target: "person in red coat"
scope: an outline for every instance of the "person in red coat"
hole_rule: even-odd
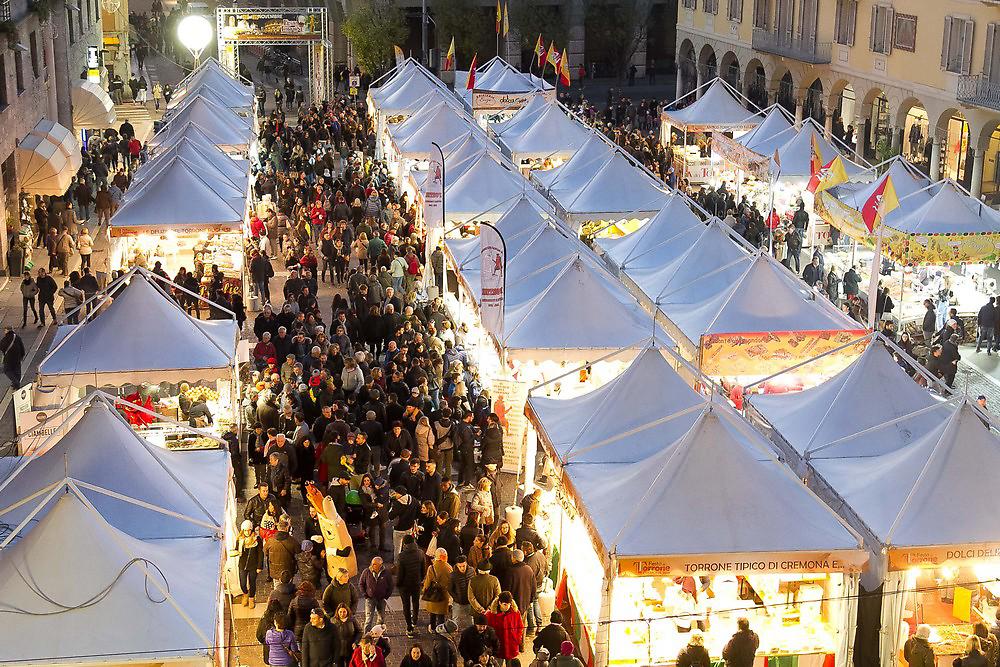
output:
[[[386,667],[386,664],[382,649],[376,645],[372,637],[366,635],[361,640],[359,644],[354,651],[348,667]]]
[[[521,651],[524,639],[524,625],[519,611],[516,606],[510,593],[504,590],[498,597],[493,610],[486,612],[487,624],[494,629],[499,640],[499,649],[495,657],[499,660],[504,660],[509,667],[511,660],[518,658]]]

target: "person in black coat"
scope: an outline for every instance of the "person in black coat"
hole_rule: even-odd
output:
[[[501,645],[494,629],[488,625],[485,616],[481,614],[477,614],[474,619],[474,624],[462,632],[459,641],[458,647],[461,657],[467,662],[476,662],[483,653],[497,654]]]
[[[533,642],[533,650],[536,654],[543,647],[547,649],[551,655],[559,655],[562,643],[571,639],[562,624],[562,615],[557,609],[550,614],[550,622],[537,633]]]
[[[2,355],[4,373],[8,378],[13,388],[17,389],[20,385],[22,373],[22,362],[25,355],[25,349],[22,341],[19,335],[15,332],[11,326],[6,326],[4,336],[0,341],[0,355]]]
[[[689,638],[689,642],[679,654],[677,660],[677,667],[709,667],[712,665],[710,656],[704,645],[704,637],[700,634],[694,634]]]
[[[977,353],[981,351],[981,347],[984,341],[987,349],[987,354],[990,356],[997,322],[997,312],[995,304],[995,297],[990,297],[988,303],[981,307],[978,313],[977,320],[978,330],[977,334],[976,349]]]
[[[302,656],[301,667],[331,667],[335,664],[337,651],[337,638],[333,626],[319,609],[313,609],[310,615],[310,623],[304,627],[300,648]]]
[[[454,640],[454,636],[457,631],[458,627],[454,620],[448,619],[443,624],[439,625],[435,629],[435,641],[432,651],[433,661],[434,667],[458,667],[458,663],[459,657],[458,648]]]
[[[413,636],[418,623],[420,600],[420,593],[423,581],[425,559],[423,551],[418,547],[412,535],[406,535],[403,539],[402,548],[399,554],[396,565],[396,588],[401,598],[408,636]]]
[[[747,618],[742,617],[737,619],[737,630],[726,645],[723,651],[723,657],[725,661],[726,667],[753,667],[756,653],[759,646],[759,637],[751,629]]]

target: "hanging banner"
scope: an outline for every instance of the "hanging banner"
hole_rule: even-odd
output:
[[[428,230],[443,229],[444,223],[443,198],[443,167],[439,156],[429,158],[428,169],[428,174],[425,182],[424,193],[423,217],[425,226]]]
[[[530,385],[526,382],[510,379],[494,379],[491,386],[494,397],[493,412],[497,414],[504,432],[503,439],[504,451],[501,471],[518,474],[523,460],[524,438],[527,421],[524,410]]]
[[[750,574],[773,573],[791,573],[860,572],[869,558],[864,550],[844,550],[827,552],[791,552],[714,554],[636,557],[617,557],[618,575],[626,577],[700,575],[730,574],[742,576]]]
[[[479,305],[482,324],[503,344],[506,259],[506,250],[503,238],[494,226],[487,224],[480,224],[481,264],[481,296]]]

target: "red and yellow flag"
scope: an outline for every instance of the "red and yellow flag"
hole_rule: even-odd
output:
[[[810,174],[811,178],[815,178],[821,169],[823,165],[821,150],[818,143],[817,135],[814,131],[811,136],[810,157]]]
[[[466,86],[467,90],[472,90],[475,88],[476,68],[476,64],[477,54],[474,54],[470,66],[469,73]]]
[[[552,64],[554,67],[558,67],[557,63],[559,55],[555,48],[554,40],[550,45],[548,49],[545,57],[545,61]]]
[[[890,175],[886,174],[885,178],[880,182],[861,209],[862,218],[869,232],[873,232],[877,222],[894,209],[898,207],[899,203]]]
[[[541,33],[539,35],[534,48],[534,52],[537,57],[537,63],[540,68],[545,66],[546,60],[546,52]]]
[[[848,179],[842,157],[838,155],[825,165],[816,173],[812,175],[807,185],[807,191],[815,194],[826,190],[842,183],[847,182]]]
[[[455,40],[454,36],[453,36],[448,50],[446,56],[443,69],[447,71],[455,69],[455,55],[456,51],[455,44]]]
[[[496,33],[498,36],[501,32],[502,22],[502,12],[501,7],[500,0],[497,0],[496,7],[496,12],[495,23]]]
[[[569,64],[568,57],[566,49],[564,49],[559,59],[559,78],[562,85],[569,87],[571,83]]]
[[[507,37],[509,33],[509,20],[508,3],[505,1],[503,11],[503,31],[502,33],[504,37]]]

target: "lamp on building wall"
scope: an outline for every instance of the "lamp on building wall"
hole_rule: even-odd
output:
[[[195,67],[198,66],[200,56],[212,38],[213,30],[211,24],[203,15],[189,15],[180,21],[177,28],[177,35],[182,44],[191,52],[195,62]]]

